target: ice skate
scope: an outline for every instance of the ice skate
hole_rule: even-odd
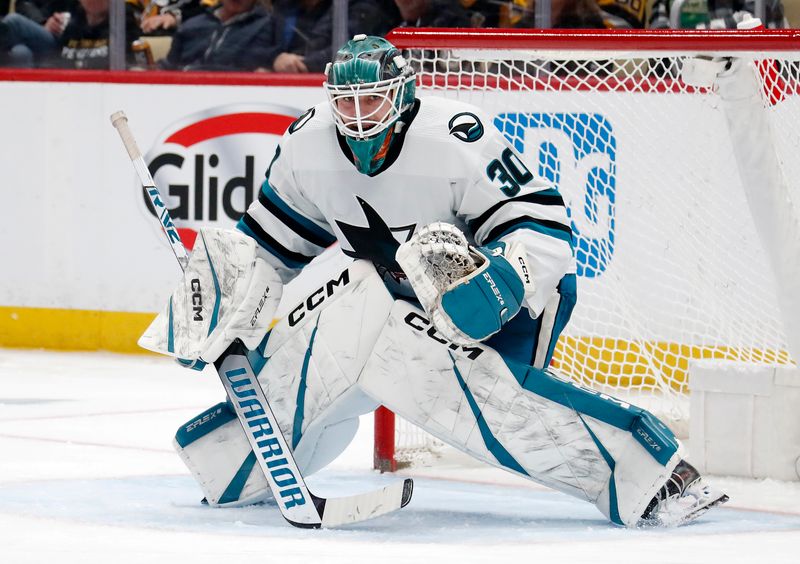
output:
[[[725,503],[729,498],[726,494],[705,483],[697,470],[685,460],[681,460],[666,483],[652,500],[643,514],[639,526],[653,526],[672,527],[681,525],[691,522],[713,507]]]

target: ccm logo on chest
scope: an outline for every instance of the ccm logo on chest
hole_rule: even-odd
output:
[[[349,269],[345,269],[338,278],[330,280],[311,294],[295,308],[290,313],[288,317],[289,326],[293,327],[299,323],[305,316],[306,312],[310,312],[318,307],[334,294],[338,288],[343,287],[349,284]]]

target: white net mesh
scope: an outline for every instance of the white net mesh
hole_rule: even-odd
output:
[[[553,367],[580,382],[631,399],[655,412],[678,430],[685,427],[688,411],[688,366],[693,359],[714,359],[773,364],[790,364],[771,269],[758,238],[742,186],[719,98],[711,89],[689,87],[679,79],[684,60],[695,53],[665,52],[581,52],[491,49],[409,50],[408,57],[418,70],[418,97],[433,94],[478,105],[523,155],[529,168],[553,183],[565,199],[575,235],[579,277],[577,306],[556,350]],[[768,113],[775,147],[795,205],[800,204],[800,112],[797,91],[800,54],[796,52],[734,53],[756,61],[762,80],[764,110]],[[398,444],[408,444],[402,425],[398,425]]]

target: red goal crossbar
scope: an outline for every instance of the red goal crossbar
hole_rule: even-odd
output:
[[[400,49],[566,49],[574,51],[634,50],[643,51],[702,51],[706,50],[743,51],[800,51],[800,29],[702,30],[606,30],[500,29],[482,28],[478,29],[438,28],[397,28],[386,35],[387,39]]]

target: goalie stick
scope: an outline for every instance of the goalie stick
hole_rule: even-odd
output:
[[[344,497],[322,498],[309,491],[271,408],[247,358],[247,350],[241,341],[235,340],[214,364],[217,373],[236,412],[237,416],[283,516],[292,525],[303,528],[335,527],[366,520],[400,509],[409,503],[413,492],[413,482],[409,478],[371,492]],[[160,222],[161,226],[182,269],[186,268],[189,257],[128,125],[124,112],[120,111],[111,115],[111,123],[117,130]]]

